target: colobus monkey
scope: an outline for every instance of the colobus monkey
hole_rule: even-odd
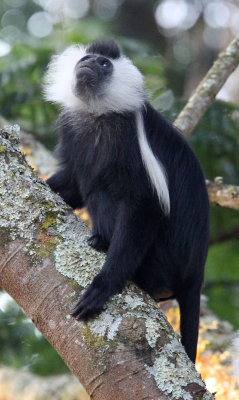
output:
[[[97,41],[87,47],[73,45],[51,60],[45,82],[45,95],[47,99],[63,106],[58,121],[60,138],[57,152],[60,163],[59,170],[47,181],[53,191],[57,192],[74,209],[86,205],[93,224],[92,234],[88,244],[98,250],[107,252],[105,264],[71,312],[78,319],[87,319],[100,311],[109,297],[121,290],[129,278],[152,296],[157,301],[167,298],[177,298],[180,308],[182,342],[190,359],[195,362],[198,333],[200,294],[208,245],[209,227],[209,204],[203,173],[199,163],[183,136],[151,106],[145,93],[142,75],[129,59],[122,55],[115,41]]]

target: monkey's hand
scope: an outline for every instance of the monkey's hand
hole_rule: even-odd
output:
[[[73,316],[78,320],[83,319],[81,320],[86,320],[96,314],[100,313],[105,303],[113,293],[112,292],[112,287],[104,276],[104,274],[100,273],[95,277],[90,285],[86,290],[80,299],[76,303],[71,311],[71,315]]]

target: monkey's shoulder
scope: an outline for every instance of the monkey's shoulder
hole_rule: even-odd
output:
[[[166,145],[169,148],[172,144],[177,143],[178,147],[185,146],[190,149],[190,147],[188,143],[181,132],[166,118],[149,103],[146,103],[144,108],[142,109],[142,113],[144,122],[144,126],[149,140],[155,140],[160,141],[162,145]]]
[[[197,168],[201,169],[199,161],[189,143],[180,131],[168,120],[160,113],[153,108],[151,104],[147,103],[143,111],[144,126],[147,137],[154,152],[166,166],[174,164],[184,164],[189,167],[192,163]]]

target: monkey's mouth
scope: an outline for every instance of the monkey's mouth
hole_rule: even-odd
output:
[[[91,80],[94,80],[98,78],[98,72],[94,67],[87,64],[81,64],[83,65],[78,65],[75,72],[76,74],[76,78],[78,82],[82,81],[82,83],[89,82],[87,83],[91,83]]]
[[[94,72],[93,68],[90,67],[86,65],[82,65],[78,68],[83,69],[88,69]]]

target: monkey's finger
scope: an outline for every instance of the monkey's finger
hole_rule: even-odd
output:
[[[76,319],[79,320],[87,320],[92,317],[96,314],[98,314],[101,310],[101,308],[95,308],[87,307],[81,311],[77,316]]]
[[[94,289],[92,290],[87,293],[86,293],[74,304],[72,310],[71,308],[70,314],[74,316],[78,315],[81,310],[84,309],[90,305],[90,304],[95,303],[97,306],[97,298],[99,294],[98,290]]]
[[[81,302],[85,300],[83,299],[86,299],[89,294],[90,291],[92,290],[91,287],[87,287],[89,288],[85,290],[84,291],[82,295],[72,306],[70,314],[72,314],[76,308],[78,308]]]
[[[80,319],[87,319],[91,317],[93,315],[99,313],[102,309],[108,297],[108,296],[103,295],[101,291],[100,293],[98,290],[94,290],[90,298],[82,299],[80,299],[78,303],[75,305],[74,309],[71,313],[75,318]]]

